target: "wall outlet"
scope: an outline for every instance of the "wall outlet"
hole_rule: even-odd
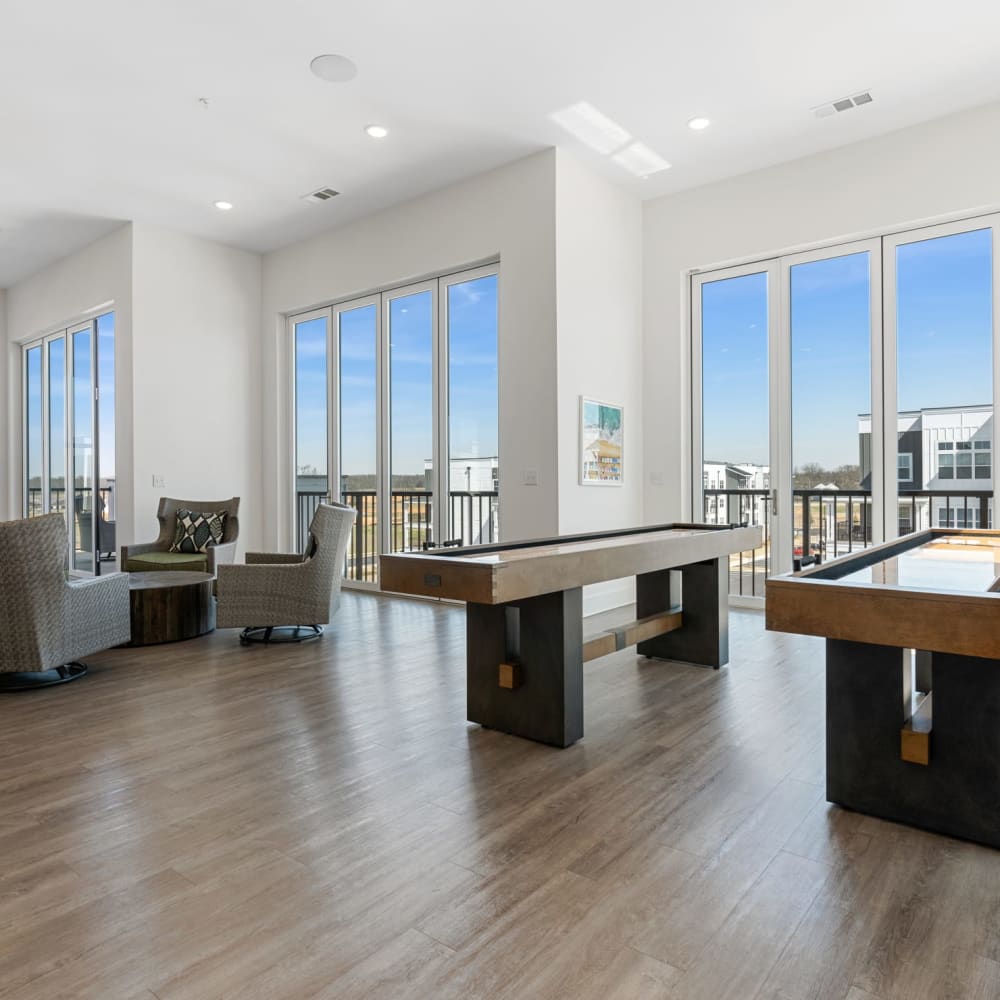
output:
[[[650,476],[650,481],[653,486],[665,486],[665,479],[663,471],[653,471]]]
[[[536,469],[526,469],[522,471],[522,483],[526,486],[538,486],[538,473]]]
[[[152,486],[155,488],[161,488],[165,487],[165,477],[161,474],[152,474]]]

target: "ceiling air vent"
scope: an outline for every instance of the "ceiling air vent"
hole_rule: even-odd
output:
[[[810,109],[816,118],[823,118],[861,106],[872,103],[873,99],[869,91],[863,91],[854,95],[838,99]]]
[[[302,196],[304,200],[315,203],[321,203],[329,200],[339,195],[339,192],[329,187],[324,187]]]

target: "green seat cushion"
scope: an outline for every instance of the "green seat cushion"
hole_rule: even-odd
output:
[[[207,556],[202,553],[175,553],[167,551],[156,551],[134,556],[130,556],[125,567],[126,572],[184,571],[207,572]]]

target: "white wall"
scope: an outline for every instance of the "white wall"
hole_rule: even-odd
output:
[[[634,526],[643,523],[642,344],[642,202],[587,169],[570,155],[559,150],[556,160],[556,268],[558,323],[558,366],[559,530],[561,534]],[[580,432],[580,395],[624,406],[624,483],[621,487],[580,485]],[[584,590],[584,609],[587,614],[633,601],[634,580],[607,582]]]
[[[161,495],[197,500],[216,500],[240,495],[240,551],[259,548],[262,542],[260,390],[260,256],[154,226],[134,224],[132,362],[135,391],[133,476],[136,514],[135,539],[143,542],[156,536],[156,505]],[[164,487],[152,486],[154,474],[164,477]]]
[[[15,422],[11,410],[12,387],[8,384],[9,356],[14,354],[14,348],[9,343],[6,333],[6,291],[0,288],[0,390],[2,390],[0,409],[0,520],[9,520],[14,518],[15,514],[10,507],[11,483],[13,471],[8,457],[9,453],[8,437]]]
[[[686,270],[732,261],[759,258],[816,244],[876,233],[914,223],[991,210],[1000,205],[1000,104],[994,104],[816,155],[645,203],[643,230],[646,468],[645,515],[648,522],[687,516],[690,497],[690,440]]]
[[[87,314],[114,309],[116,326],[116,394],[117,416],[116,469],[118,473],[116,507],[118,539],[128,538],[132,529],[133,496],[127,472],[131,456],[132,396],[130,343],[132,298],[132,225],[123,226],[75,254],[54,263],[9,288],[6,295],[7,399],[5,408],[8,480],[4,492],[7,516],[21,517],[21,371],[20,344],[61,328]]]
[[[291,546],[290,476],[289,355],[285,316],[289,313],[500,256],[499,329],[501,534],[506,540],[558,531],[556,384],[555,201],[555,154],[547,150],[314,238],[265,255],[263,264],[262,349],[263,376],[262,445],[256,456],[264,462],[264,538],[268,546]],[[522,469],[538,470],[538,486],[522,485]]]

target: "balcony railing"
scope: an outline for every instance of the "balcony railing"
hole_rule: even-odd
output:
[[[343,491],[342,502],[354,507],[358,512],[345,560],[345,578],[354,581],[375,583],[377,578],[378,534],[378,509],[375,490]],[[414,490],[393,490],[390,496],[390,540],[392,552],[419,551],[425,543],[433,541],[433,496],[430,492]],[[494,491],[452,491],[449,495],[451,521],[448,539],[461,539],[463,545],[494,542],[498,534],[498,493]],[[327,498],[327,492],[299,491],[297,495],[297,538],[299,551],[304,551],[308,537],[308,527],[317,506]]]
[[[771,519],[770,490],[726,490],[706,489],[704,493],[704,522],[714,524],[743,524],[760,525],[763,529],[762,547],[729,555],[729,594],[735,596],[764,598],[764,582],[770,571]]]
[[[27,518],[38,516],[44,512],[43,501],[43,489],[39,487],[27,487]],[[51,487],[49,491],[49,512],[66,512],[66,487]],[[78,512],[88,513],[92,511],[92,487],[78,487],[73,490]],[[113,486],[99,488],[99,492],[103,505],[103,515],[106,520],[114,520]]]
[[[794,559],[811,558],[825,561],[872,545],[872,496],[870,491],[793,489],[792,523]],[[771,523],[770,490],[704,490],[704,520],[708,523],[748,523],[762,526],[764,536],[762,548],[730,556],[730,595],[746,597],[764,597],[764,581],[771,571]],[[899,491],[897,507],[898,534],[903,535],[931,527],[992,527],[992,493],[985,491],[917,491]]]

